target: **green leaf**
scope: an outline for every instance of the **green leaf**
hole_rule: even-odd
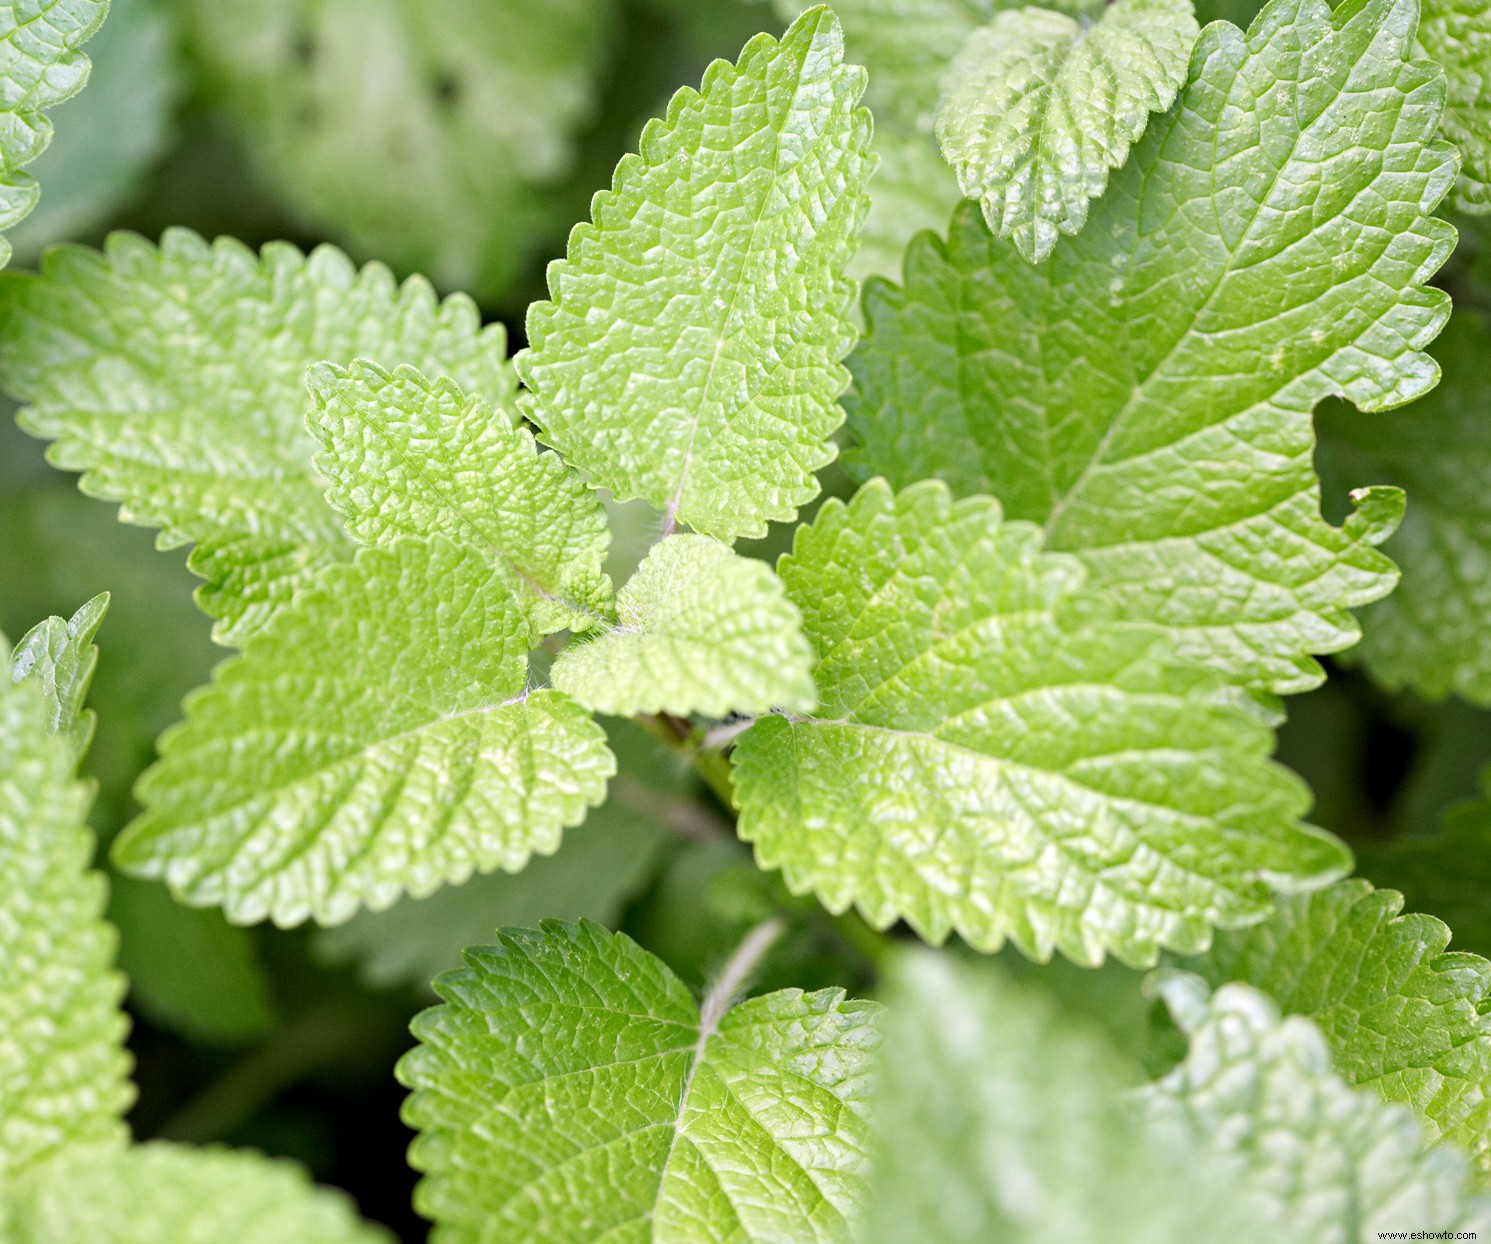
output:
[[[582,825],[566,832],[559,851],[551,857],[534,857],[520,875],[493,874],[440,890],[424,900],[402,899],[386,912],[361,912],[345,925],[318,934],[317,951],[332,963],[361,960],[361,977],[375,989],[408,983],[426,987],[437,974],[460,964],[463,949],[487,942],[498,927],[533,927],[546,918],[588,919],[614,927],[626,905],[651,877],[671,823],[692,825],[700,815],[679,791],[681,757],[626,720],[607,722],[608,742],[619,764],[605,803],[591,811]]]
[[[220,665],[212,685],[187,699],[187,721],[162,738],[161,759],[137,788],[146,812],[115,842],[114,859],[138,875],[164,878],[178,898],[196,905],[221,904],[232,921],[340,923],[361,906],[381,909],[406,892],[419,896],[479,872],[520,870],[532,854],[556,851],[562,830],[601,800],[614,764],[601,729],[565,696],[525,684],[529,631],[517,601],[477,554],[436,539],[362,550],[350,564],[334,566],[275,617],[239,658]]]
[[[1486,69],[1491,60],[1491,4],[1484,0],[1423,0],[1417,45],[1422,54],[1438,63],[1445,71],[1448,95],[1439,133],[1457,145],[1461,158],[1460,174],[1450,200],[1462,211],[1477,214],[1491,212],[1491,73]]]
[[[182,92],[182,68],[173,29],[162,0],[109,0],[108,18],[88,48],[92,66],[87,89],[63,112],[61,131],[29,170],[44,188],[37,207],[9,235],[19,259],[31,266],[46,246],[92,232],[137,192],[144,177],[165,151],[173,126],[173,113]]]
[[[1452,692],[1480,705],[1491,705],[1491,637],[1484,623],[1491,603],[1491,503],[1483,483],[1491,466],[1491,423],[1486,418],[1491,386],[1486,370],[1491,328],[1478,312],[1463,310],[1454,315],[1433,353],[1445,372],[1441,385],[1407,410],[1364,417],[1337,404],[1321,412],[1318,422],[1325,470],[1346,480],[1403,486],[1411,500],[1402,525],[1384,548],[1403,569],[1399,590],[1361,612],[1363,640],[1356,653],[1376,680],[1393,689],[1406,687],[1431,700]]]
[[[47,702],[40,677],[17,678],[10,650],[0,638],[0,872],[7,888],[0,931],[0,1130],[0,1181],[9,1181],[70,1144],[126,1138],[123,1114],[133,1099],[123,1041],[127,1025],[119,1006],[125,982],[112,968],[115,933],[101,918],[106,895],[102,878],[90,870],[95,842],[85,823],[91,792],[74,774],[76,759],[68,733],[54,734],[55,706]]]
[[[7,1244],[270,1244],[389,1244],[392,1238],[381,1228],[360,1221],[346,1194],[312,1186],[305,1173],[292,1163],[249,1152],[190,1148],[158,1142],[129,1148],[77,1148],[49,1164],[11,1199],[9,1220],[5,1223]]]
[[[416,1192],[416,1207],[438,1224],[433,1238],[445,1244],[502,1238],[557,1244],[604,1240],[779,1241],[848,1242],[848,1219],[858,1205],[869,1063],[876,1045],[878,1008],[831,990],[809,995],[791,989],[731,1005],[744,982],[739,954],[700,1007],[669,969],[626,937],[590,924],[545,923],[540,931],[502,930],[495,944],[466,951],[466,967],[436,981],[446,1005],[421,1014],[412,1026],[421,1044],[399,1064],[399,1079],[413,1090],[404,1118],[421,1133],[411,1148],[411,1162],[427,1174]]]
[[[409,366],[390,372],[361,359],[345,369],[322,363],[308,373],[313,402],[307,425],[322,447],[314,463],[329,485],[328,498],[355,539],[367,544],[386,543],[403,535],[442,536],[481,552],[522,602],[533,626],[541,635],[567,628],[582,630],[603,622],[611,613],[611,584],[602,570],[609,540],[604,509],[594,494],[555,454],[538,452],[532,434],[478,397],[468,397],[448,378],[432,382]]]
[[[1126,1091],[1123,1067],[1097,1032],[1059,1017],[1048,998],[996,975],[922,952],[894,963],[871,1171],[871,1205],[863,1244],[934,1240],[941,1244],[1050,1244],[1071,1239],[1129,1242],[1253,1241],[1287,1235],[1332,1244],[1378,1239],[1375,1231],[1411,1225],[1485,1230],[1491,1223],[1491,1199],[1473,1193],[1466,1156],[1447,1148],[1430,1149],[1411,1114],[1354,1091],[1332,1071],[1326,1043],[1312,1024],[1298,1018],[1281,1021],[1269,999],[1244,985],[1227,986],[1211,997],[1196,978],[1170,977],[1160,987],[1191,1039],[1186,1061],[1157,1084]]]
[[[617,24],[613,0],[317,0],[294,4],[224,4],[219,0],[179,0],[176,4],[214,100],[264,177],[297,212],[362,256],[382,258],[401,272],[423,272],[443,289],[465,289],[484,300],[505,292],[540,247],[561,241],[569,214],[556,215],[553,199],[577,165],[577,138],[593,119]]]
[[[764,717],[742,736],[733,754],[741,831],[764,867],[781,868],[793,892],[811,890],[835,913],[854,905],[877,928],[903,919],[930,942],[955,932],[982,950],[1010,941],[1040,960],[1056,949],[1080,963],[1097,963],[1108,950],[1130,965],[1153,963],[1160,946],[1203,948],[1215,926],[1248,923],[1270,910],[1270,889],[1318,886],[1346,869],[1350,857],[1335,838],[1297,822],[1309,799],[1300,781],[1267,759],[1273,740],[1260,714],[1204,671],[1177,663],[1163,632],[1107,617],[1102,599],[1080,592],[1083,570],[1074,557],[1043,554],[1035,526],[1003,520],[997,503],[985,497],[955,502],[935,480],[896,493],[874,480],[849,503],[827,503],[778,568],[819,657],[817,717]]]
[[[68,621],[54,616],[37,625],[21,639],[10,656],[10,675],[16,681],[30,679],[41,689],[49,732],[64,736],[77,760],[86,752],[96,725],[95,714],[82,708],[97,664],[98,651],[92,642],[109,606],[109,596],[106,592],[88,600]]]
[[[1433,916],[1401,915],[1402,896],[1392,891],[1376,891],[1364,880],[1350,879],[1317,893],[1283,901],[1274,917],[1250,929],[1222,934],[1208,955],[1181,963],[1217,986],[1228,981],[1245,981],[1271,996],[1286,1014],[1306,1016],[1324,1032],[1335,1068],[1351,1085],[1374,1089],[1384,1100],[1409,1106],[1425,1120],[1430,1136],[1460,1144],[1471,1152],[1482,1171],[1491,1171],[1491,1015],[1491,963],[1475,955],[1446,951],[1451,931]]]
[[[990,965],[961,965],[948,956],[922,951],[892,959],[886,1002],[887,1020],[871,1154],[871,1200],[862,1244],[989,1244],[1054,1244],[1077,1239],[1109,1244],[1230,1244],[1259,1239],[1259,1214],[1248,1233],[1237,1194],[1229,1195],[1213,1163],[1184,1152],[1169,1135],[1146,1126],[1144,1116],[1124,1100],[1125,1067],[1098,1030],[1063,1018],[1035,985],[1017,986]]]
[[[840,362],[853,344],[854,285],[844,275],[865,205],[871,118],[855,104],[864,86],[864,71],[842,64],[842,35],[833,16],[820,6],[797,21],[779,43],[764,34],[748,43],[737,66],[718,60],[707,70],[700,93],[685,87],[643,132],[639,152],[620,161],[611,189],[593,200],[592,221],[574,228],[567,257],[549,266],[550,302],[534,303],[526,319],[530,346],[515,361],[528,389],[523,408],[550,444],[622,501],[640,497],[706,534],[726,539],[764,534],[768,520],[788,520],[819,491],[814,472],[835,456],[829,439],[844,416],[836,401],[848,378]]]
[[[733,712],[756,714],[777,707],[806,712],[817,704],[812,675],[813,654],[801,631],[801,617],[768,565],[740,556],[710,537],[684,534],[669,536],[654,547],[617,599],[619,623],[594,639],[566,648],[551,669],[552,684],[592,710],[615,715],[664,712],[685,716],[694,712],[719,719]]]
[[[1354,1090],[1333,1071],[1331,1050],[1318,1027],[1297,1017],[1281,1020],[1276,1006],[1264,995],[1244,985],[1226,985],[1209,997],[1205,984],[1191,976],[1163,981],[1159,988],[1191,1043],[1187,1058],[1175,1071],[1137,1096],[1153,1125],[1173,1127],[1193,1152],[1209,1150],[1226,1158],[1236,1184],[1252,1192],[1290,1234],[1322,1244],[1345,1244],[1382,1238],[1376,1231],[1431,1222],[1435,1231],[1475,1229],[1466,1239],[1491,1229],[1491,1197],[1473,1194],[1467,1155],[1447,1147],[1427,1148],[1423,1129],[1410,1112]]]
[[[1087,220],[1089,201],[1102,193],[1111,170],[1122,165],[1153,111],[1168,109],[1186,78],[1190,52],[1198,31],[1191,0],[1117,0],[1091,25],[1049,9],[1031,7],[1003,12],[974,33],[947,71],[936,121],[937,137],[965,195],[979,201],[993,233],[1012,240],[1024,258],[1037,263],[1049,256],[1060,234],[1078,234]]]
[[[260,257],[231,240],[209,244],[186,230],[170,230],[157,248],[132,235],[114,234],[102,254],[68,246],[48,253],[40,276],[8,274],[0,282],[0,383],[31,405],[20,417],[28,432],[53,440],[49,458],[60,468],[84,472],[81,485],[89,494],[119,502],[124,520],[159,528],[163,548],[196,542],[190,565],[209,582],[199,592],[199,604],[220,621],[216,634],[224,642],[240,644],[323,565],[347,554],[347,541],[311,464],[315,443],[305,428],[304,370],[312,362],[369,356],[389,366],[406,362],[506,404],[515,387],[499,327],[481,330],[475,306],[464,297],[438,303],[426,282],[414,280],[399,288],[381,265],[358,271],[337,251],[322,246],[308,258],[286,244],[271,244]]]
[[[872,151],[880,160],[870,184],[870,207],[863,226],[860,246],[848,270],[857,280],[872,275],[899,276],[905,247],[913,234],[925,229],[941,229],[960,196],[955,176],[941,156],[933,135],[934,115],[940,99],[939,84],[948,65],[974,31],[994,15],[995,0],[837,0],[832,8],[843,24],[848,55],[870,71],[863,101],[875,117]],[[809,7],[807,0],[776,0],[777,12],[789,21]]]
[[[39,192],[34,176],[19,171],[38,157],[49,144],[54,129],[44,110],[75,95],[88,80],[90,64],[76,49],[98,29],[108,9],[108,0],[51,0],[48,4],[8,5],[0,14],[0,231],[14,225],[34,208]],[[11,243],[0,237],[0,267],[10,259]]]
[[[1154,120],[1077,237],[1065,239],[1036,267],[991,235],[972,206],[957,213],[947,242],[920,236],[908,252],[905,289],[876,284],[865,296],[869,335],[853,359],[852,468],[899,485],[936,475],[960,494],[995,494],[1013,517],[1043,524],[1049,549],[1077,553],[1127,617],[1161,623],[1186,654],[1242,684],[1299,692],[1322,679],[1312,655],[1347,648],[1359,633],[1346,608],[1385,595],[1396,575],[1374,546],[1390,534],[1403,502],[1391,491],[1368,492],[1342,530],[1322,521],[1310,410],[1332,393],[1371,411],[1409,401],[1434,385],[1439,369],[1422,350],[1445,321],[1449,298],[1422,285],[1449,253],[1455,231],[1428,214],[1452,183],[1454,152],[1434,139],[1444,86],[1432,64],[1410,60],[1417,7],[1411,0],[1371,0],[1330,14],[1322,0],[1274,0],[1245,36],[1224,22],[1210,25],[1196,44],[1191,81],[1172,111]]]

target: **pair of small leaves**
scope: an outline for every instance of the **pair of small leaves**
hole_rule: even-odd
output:
[[[1250,1241],[1276,1233],[1347,1244],[1411,1224],[1484,1231],[1491,1223],[1491,1200],[1473,1192],[1465,1157],[1447,1148],[1429,1149],[1409,1112],[1353,1090],[1335,1074],[1321,1033],[1303,1019],[1282,1019],[1266,997],[1243,985],[1227,985],[1210,997],[1195,977],[1171,977],[1159,987],[1191,1042],[1186,1060],[1160,1082],[1126,1093],[1114,1051],[1095,1033],[1059,1020],[1040,993],[924,954],[896,966],[890,995],[865,1244],[934,1239],[943,1244],[1101,1239],[1105,1241]]]
[[[1198,31],[1191,0],[1117,0],[1092,26],[1065,14],[1035,7],[1005,11],[974,33],[947,70],[936,121],[937,137],[965,195],[979,201],[993,233],[1013,241],[1022,256],[1033,263],[1047,258],[1061,234],[1078,234],[1086,221],[1089,201],[1102,193],[1111,169],[1120,167],[1154,111],[1168,109],[1185,79],[1191,48]]]
[[[959,211],[947,242],[920,237],[908,253],[905,289],[876,284],[865,295],[870,332],[853,359],[852,469],[900,484],[937,475],[959,492],[997,495],[1013,517],[1043,524],[1050,549],[1076,553],[1124,615],[1170,629],[1182,652],[1241,684],[1285,692],[1307,689],[1322,677],[1310,655],[1348,647],[1359,633],[1345,607],[1382,597],[1394,583],[1394,567],[1373,547],[1391,532],[1403,505],[1395,490],[1368,491],[1343,530],[1321,520],[1309,412],[1326,395],[1342,395],[1367,410],[1403,403],[1431,388],[1439,369],[1422,350],[1446,320],[1448,297],[1422,286],[1450,251],[1454,230],[1428,215],[1454,180],[1454,151],[1434,139],[1445,91],[1437,69],[1412,55],[1416,5],[1378,0],[1330,13],[1319,0],[1274,0],[1244,36],[1225,22],[1210,26],[1196,45],[1190,82],[1175,108],[1153,122],[1083,230],[1034,267],[992,236],[970,208]]]
[[[188,706],[189,722],[162,742],[162,761],[140,784],[147,812],[116,844],[116,858],[144,876],[161,876],[188,902],[222,904],[237,920],[340,922],[359,907],[386,908],[402,892],[418,897],[477,872],[520,870],[533,853],[552,854],[563,831],[601,801],[614,766],[602,732],[563,690],[599,709],[766,709],[779,700],[811,706],[808,658],[792,608],[769,570],[702,536],[677,536],[659,546],[620,596],[622,623],[555,664],[555,690],[529,690],[527,660],[532,633],[574,620],[605,626],[604,531],[598,503],[553,455],[537,453],[530,435],[445,383],[433,385],[407,369],[393,375],[362,362],[348,372],[317,369],[312,430],[327,448],[316,458],[354,534],[377,543],[345,565],[333,565],[278,613]]]

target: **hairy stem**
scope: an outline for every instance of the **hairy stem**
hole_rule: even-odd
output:
[[[754,927],[745,937],[723,966],[719,974],[709,988],[701,1006],[699,1051],[716,1030],[721,1019],[743,989],[762,959],[786,929],[786,920],[780,916],[773,916]]]

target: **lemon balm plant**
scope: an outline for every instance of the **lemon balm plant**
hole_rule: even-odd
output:
[[[675,95],[574,229],[514,357],[470,301],[322,249],[120,234],[0,278],[0,376],[56,465],[188,557],[226,659],[162,739],[112,860],[237,924],[324,925],[324,941],[390,976],[439,977],[400,1068],[420,1210],[441,1241],[910,1241],[1375,1238],[1377,1230],[1491,1231],[1491,963],[1447,950],[1448,929],[1359,878],[1343,842],[1306,822],[1307,786],[1271,756],[1284,700],[1325,680],[1319,659],[1358,642],[1381,680],[1431,690],[1479,688],[1488,642],[1468,621],[1487,581],[1477,499],[1431,496],[1400,537],[1415,603],[1394,610],[1391,538],[1418,481],[1464,468],[1444,427],[1476,412],[1436,393],[1391,437],[1369,421],[1434,389],[1450,297],[1431,283],[1457,241],[1440,207],[1491,208],[1491,5],[1272,0],[1245,31],[1168,0],[1048,8],[853,0],[798,12]],[[129,1143],[121,993],[77,776],[102,598],[8,647],[0,693],[0,1237],[19,1241],[378,1240],[338,1197],[251,1153]],[[701,827],[749,842],[763,878],[737,880],[748,926],[696,994],[657,953],[575,910],[578,886],[614,926],[659,834]],[[42,110],[82,84],[79,45],[104,15],[88,0],[13,0],[1,28],[10,220],[35,193],[21,172],[50,132]],[[803,924],[827,930],[865,988],[751,990],[764,962]],[[651,507],[651,547],[622,575],[608,546],[623,502]],[[1103,979],[1149,1017],[1092,1024],[1060,1001]],[[1358,476],[1341,522],[1324,517],[1316,449]],[[1446,338],[1473,355],[1484,326],[1466,310]],[[791,548],[773,563],[748,542],[787,529]],[[817,504],[840,443],[847,484]],[[516,903],[530,927],[494,927]]]

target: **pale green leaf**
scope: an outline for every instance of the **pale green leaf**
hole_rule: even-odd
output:
[[[325,363],[312,368],[308,380],[314,402],[307,424],[322,448],[314,463],[328,482],[328,498],[354,538],[368,544],[385,543],[402,535],[441,536],[479,550],[521,600],[534,627],[541,635],[566,628],[583,630],[607,620],[611,612],[611,584],[602,571],[609,539],[604,508],[592,490],[554,454],[538,452],[532,434],[476,396],[468,397],[448,378],[432,382],[409,366],[391,372],[362,359],[344,370]]]
[[[1043,524],[1049,549],[1077,553],[1127,617],[1165,625],[1185,653],[1239,683],[1296,692],[1320,681],[1312,655],[1347,648],[1359,633],[1346,608],[1385,595],[1396,573],[1374,546],[1390,533],[1403,503],[1393,492],[1371,492],[1341,530],[1322,521],[1310,410],[1332,393],[1372,410],[1407,402],[1433,386],[1439,369],[1423,351],[1448,315],[1448,297],[1423,286],[1451,249],[1455,231],[1428,215],[1454,179],[1453,150],[1433,140],[1444,94],[1437,69],[1411,57],[1417,6],[1410,0],[1375,0],[1330,14],[1322,0],[1274,0],[1245,35],[1223,22],[1208,26],[1195,47],[1191,81],[1174,109],[1153,121],[1078,237],[1063,239],[1044,263],[1032,266],[992,235],[971,205],[957,213],[947,243],[922,235],[908,253],[905,289],[875,284],[865,297],[869,336],[853,358],[852,467],[900,485],[937,475],[959,494],[992,493],[1013,517]]]
[[[922,951],[892,960],[879,1091],[873,1104],[876,1133],[871,1150],[870,1205],[862,1244],[1064,1244],[1076,1240],[1118,1244],[1241,1244],[1262,1239],[1267,1218],[1245,1216],[1246,1202],[1226,1188],[1215,1165],[1181,1149],[1172,1137],[1149,1126],[1124,1098],[1125,1066],[1097,1029],[1065,1019],[1035,983],[1017,986],[990,965],[960,965],[949,956]]]
[[[947,71],[936,119],[936,135],[965,195],[979,201],[993,233],[1012,240],[1022,256],[1035,263],[1049,256],[1060,234],[1078,234],[1087,220],[1089,201],[1102,193],[1112,169],[1120,167],[1154,111],[1169,108],[1185,79],[1191,48],[1199,31],[1190,0],[1116,0],[1093,25],[1042,7],[1005,11],[974,33]]]
[[[1010,940],[1032,957],[1047,959],[1054,948],[1080,963],[1096,963],[1109,951],[1128,964],[1151,964],[1162,946],[1202,949],[1215,926],[1247,923],[1270,911],[1271,891],[1320,885],[1347,868],[1350,856],[1335,839],[1298,821],[1309,799],[1300,781],[1267,759],[1273,740],[1262,718],[1205,671],[1177,663],[1168,640],[1157,628],[1110,619],[1101,599],[1080,591],[1083,570],[1076,558],[1041,553],[1038,528],[1005,520],[988,497],[953,503],[945,487],[931,480],[898,494],[874,480],[849,504],[827,503],[778,568],[817,654],[818,715],[764,717],[742,736],[733,754],[741,833],[765,867],[780,868],[794,893],[811,889],[834,913],[854,905],[877,928],[903,918],[927,940],[940,941],[953,931],[983,950]]]
[[[183,86],[179,52],[164,0],[110,0],[107,20],[87,48],[92,67],[87,88],[64,111],[56,138],[28,170],[43,186],[38,205],[9,235],[19,261],[32,265],[45,246],[81,236],[94,229],[138,190],[142,179],[163,153],[171,134],[173,114]]]
[[[1283,901],[1275,917],[1250,929],[1220,935],[1208,955],[1180,963],[1214,984],[1241,980],[1269,994],[1286,1014],[1306,1016],[1324,1032],[1336,1070],[1352,1085],[1374,1089],[1384,1100],[1409,1106],[1424,1119],[1430,1136],[1458,1143],[1470,1151],[1483,1171],[1491,1171],[1491,1015],[1491,963],[1475,955],[1446,951],[1451,931],[1433,916],[1400,914],[1403,898],[1393,891],[1376,891],[1366,882],[1355,878],[1316,893]]]
[[[416,1206],[438,1224],[431,1239],[440,1244],[510,1239],[539,1244],[637,1244],[660,1239],[700,1244],[849,1241],[848,1220],[859,1204],[869,1063],[877,1042],[877,1007],[831,990],[808,995],[792,989],[730,1005],[743,982],[726,972],[701,1009],[670,969],[626,937],[590,924],[545,923],[541,931],[504,930],[494,944],[466,951],[466,967],[436,981],[447,1004],[422,1014],[412,1026],[421,1044],[400,1063],[399,1078],[413,1090],[404,1118],[422,1133],[411,1148],[412,1164],[427,1173],[416,1193]]]
[[[779,43],[764,34],[748,43],[737,66],[718,60],[706,72],[701,91],[684,88],[642,134],[639,153],[622,159],[610,190],[596,196],[590,222],[573,230],[567,258],[549,267],[550,301],[533,304],[526,320],[530,345],[515,361],[529,390],[523,405],[548,442],[622,501],[640,497],[702,532],[728,540],[764,534],[768,520],[788,520],[819,491],[813,474],[835,456],[829,439],[844,417],[836,400],[848,380],[841,361],[853,344],[854,285],[845,275],[865,203],[871,117],[855,105],[864,85],[864,72],[843,63],[840,27],[826,9],[815,8],[796,22]]]
[[[219,666],[212,686],[187,699],[187,721],[162,738],[161,759],[137,788],[146,812],[115,842],[114,859],[138,875],[164,877],[178,898],[196,905],[220,904],[235,922],[340,923],[360,907],[385,908],[404,892],[420,896],[479,872],[520,870],[532,854],[556,851],[563,830],[601,800],[614,764],[601,729],[561,693],[527,688],[529,630],[517,601],[476,553],[445,541],[405,541],[359,552],[350,564],[332,566],[249,643],[242,657]]]
[[[74,774],[76,760],[69,737],[52,733],[56,707],[47,703],[39,679],[14,680],[10,649],[0,638],[0,877],[4,877],[5,897],[0,912],[0,1180],[10,1180],[65,1147],[84,1142],[123,1139],[127,1134],[121,1117],[133,1098],[123,1041],[127,1025],[119,1006],[125,982],[112,968],[116,937],[102,917],[106,891],[101,877],[90,870],[95,842],[85,823],[91,792]]]
[[[44,110],[75,95],[86,84],[91,64],[77,49],[98,29],[108,9],[108,0],[14,0],[0,8],[0,230],[8,229],[31,211],[39,196],[35,178],[20,170],[44,152],[52,137],[53,127]],[[0,237],[0,267],[11,256],[11,243]]]
[[[1194,977],[1171,977],[1158,987],[1191,1043],[1186,1060],[1167,1077],[1137,1095],[1153,1126],[1174,1128],[1194,1152],[1220,1154],[1237,1185],[1256,1194],[1278,1224],[1313,1244],[1357,1244],[1408,1224],[1450,1232],[1475,1229],[1466,1239],[1491,1230],[1491,1197],[1472,1192],[1471,1165],[1464,1153],[1445,1146],[1428,1149],[1422,1127],[1409,1111],[1353,1089],[1333,1071],[1331,1049],[1317,1026],[1297,1017],[1281,1020],[1275,1003],[1252,987],[1227,984],[1209,997],[1206,985]]]
[[[695,827],[700,814],[678,790],[687,761],[629,721],[613,720],[607,723],[608,742],[619,763],[605,803],[591,811],[582,825],[566,832],[559,851],[553,857],[535,857],[519,875],[494,874],[442,889],[424,900],[403,899],[385,912],[361,912],[345,925],[318,934],[317,950],[332,963],[360,959],[362,978],[375,988],[408,983],[426,986],[440,972],[459,965],[465,947],[487,943],[499,927],[536,927],[542,919],[590,919],[612,927],[652,873],[669,828]]]
[[[894,963],[871,1174],[871,1203],[864,1243],[1051,1244],[1075,1239],[1115,1244],[1184,1244],[1296,1237],[1321,1244],[1364,1244],[1386,1228],[1491,1228],[1491,1200],[1473,1191],[1467,1157],[1447,1147],[1430,1149],[1410,1112],[1351,1089],[1332,1069],[1326,1043],[1313,1024],[1298,1018],[1283,1020],[1267,997],[1243,985],[1227,986],[1211,997],[1196,978],[1172,976],[1160,986],[1191,1040],[1185,1061],[1157,1084],[1126,1091],[1123,1067],[1098,1032],[1063,1019],[1036,989],[923,952]]]
[[[618,715],[663,711],[681,716],[696,713],[721,719],[732,712],[755,714],[778,708],[808,712],[817,704],[812,675],[813,653],[802,633],[800,614],[767,564],[742,557],[711,537],[682,534],[668,537],[656,545],[618,595],[618,623],[592,640],[570,646],[557,659],[550,674],[554,686],[595,711]]]
[[[1410,502],[1403,522],[1384,548],[1402,568],[1402,580],[1395,593],[1361,611],[1362,643],[1355,652],[1375,679],[1392,689],[1405,687],[1434,700],[1453,692],[1476,704],[1491,704],[1491,504],[1485,483],[1491,464],[1491,376],[1487,369],[1491,330],[1481,314],[1464,309],[1455,314],[1433,352],[1444,371],[1443,382],[1423,399],[1402,412],[1362,415],[1338,404],[1322,412],[1318,420],[1324,471],[1353,483],[1392,484],[1405,488]]]
[[[540,246],[560,242],[571,216],[554,212],[555,193],[575,168],[578,137],[594,116],[617,25],[614,0],[302,0],[272,3],[216,0],[176,0],[215,101],[270,184],[300,213],[358,254],[387,261],[399,271],[424,273],[443,289],[464,289],[483,298],[503,293]]]
[[[251,1152],[190,1148],[158,1142],[129,1148],[80,1147],[47,1165],[10,1200],[8,1221],[1,1223],[7,1244],[232,1244],[392,1244],[384,1229],[360,1221],[346,1194],[313,1186],[296,1164]]]
[[[49,730],[66,738],[75,759],[81,758],[91,740],[96,722],[93,712],[82,708],[97,664],[98,651],[92,642],[108,608],[109,596],[106,592],[86,602],[69,620],[52,616],[36,626],[22,638],[11,654],[10,669],[13,680],[29,679],[41,689]]]
[[[7,274],[0,282],[0,384],[31,405],[20,417],[28,432],[53,440],[49,458],[60,468],[84,472],[80,486],[92,495],[119,502],[125,520],[159,528],[163,547],[196,542],[190,564],[207,580],[198,602],[219,621],[218,638],[239,644],[321,566],[347,553],[346,539],[312,466],[315,443],[305,428],[305,370],[312,362],[368,356],[390,367],[405,362],[433,375],[445,375],[502,406],[516,387],[497,326],[482,331],[474,304],[461,297],[439,303],[423,280],[397,287],[387,269],[375,265],[358,272],[339,252],[323,246],[307,258],[288,245],[272,244],[260,256],[229,240],[210,245],[186,230],[171,230],[158,248],[133,235],[113,234],[103,254],[69,246],[49,252],[40,275]]]
[[[1444,68],[1448,93],[1440,133],[1457,145],[1461,158],[1460,174],[1451,198],[1457,209],[1476,214],[1491,212],[1491,4],[1486,0],[1423,0],[1418,42],[1420,52]]]
[[[859,250],[850,264],[850,275],[858,279],[873,275],[899,277],[905,245],[916,231],[942,228],[960,196],[956,178],[938,150],[933,130],[943,74],[970,35],[1001,7],[992,0],[837,0],[832,9],[843,23],[848,57],[870,71],[864,101],[875,117],[872,150],[880,159],[870,184],[870,207],[863,226]],[[789,21],[810,6],[805,0],[776,0],[776,9]]]

